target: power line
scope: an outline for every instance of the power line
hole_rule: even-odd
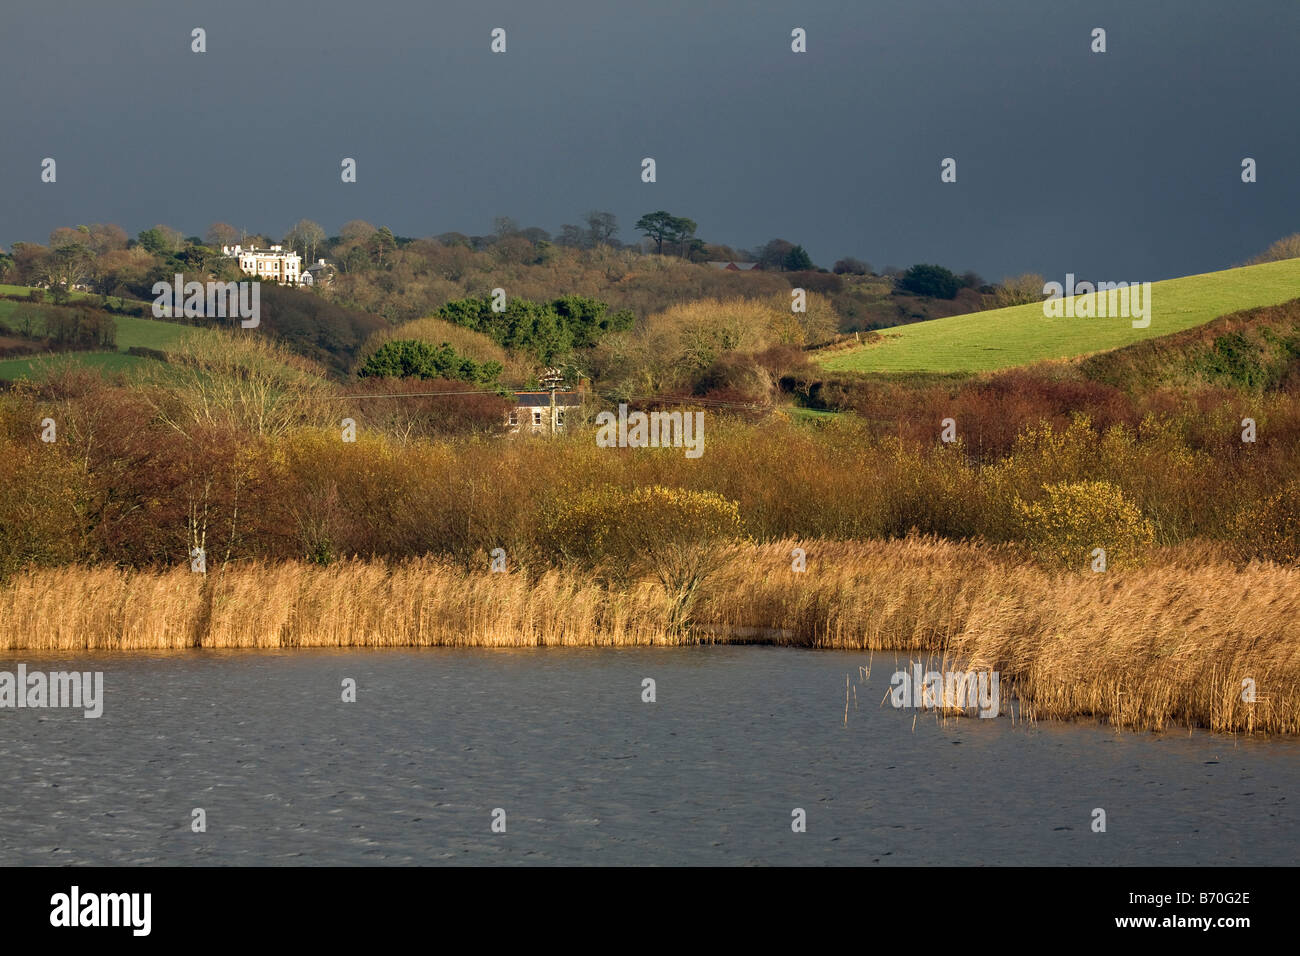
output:
[[[430,397],[477,395],[492,395],[497,396],[501,394],[493,390],[480,389],[478,390],[459,390],[435,392],[374,393],[345,394],[335,395],[317,395],[301,396],[306,399],[323,399],[328,400],[349,399],[385,398]]]
[[[334,395],[306,395],[301,398],[328,400],[386,398],[434,397],[449,397],[475,395],[487,395],[500,396],[499,392],[488,389],[472,389],[431,392],[375,393],[358,393]],[[707,407],[736,408],[751,410],[763,410],[770,407],[752,403],[741,403],[717,399],[697,398],[678,398],[659,396],[631,396],[628,401],[689,405],[702,405]]]
[[[688,405],[701,405],[709,407],[741,408],[751,410],[761,410],[768,409],[774,406],[766,406],[755,403],[742,403],[723,400],[692,397],[688,398],[677,398],[662,396],[634,396],[629,399],[631,401]]]

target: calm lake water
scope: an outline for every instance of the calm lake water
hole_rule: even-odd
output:
[[[857,680],[867,654],[750,647],[659,649],[220,652],[68,658],[0,657],[0,670],[103,670],[104,716],[85,720],[80,711],[0,709],[0,864],[1038,864],[1293,865],[1300,840],[1300,741],[1235,739],[1200,733],[1118,733],[1092,724],[1022,724],[1006,718],[948,721],[881,703],[897,658],[877,654],[869,682]],[[857,683],[857,707],[844,724],[846,673]],[[343,678],[357,681],[357,702],[341,702]],[[655,679],[657,702],[642,703],[642,678]],[[192,809],[206,811],[207,832],[191,832]],[[1107,813],[1107,833],[1091,832],[1092,810]],[[791,832],[793,808],[807,813],[807,832]],[[491,832],[493,809],[505,809],[506,833]]]

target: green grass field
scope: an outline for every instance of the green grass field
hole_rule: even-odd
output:
[[[117,352],[71,352],[54,355],[47,354],[0,360],[0,380],[11,381],[44,377],[52,369],[70,362],[111,372],[132,372],[151,360],[125,354],[132,346],[163,350],[189,331],[191,327],[166,321],[122,315],[112,315],[116,328]],[[50,306],[0,300],[0,320],[13,329],[21,328],[25,314],[32,316],[32,330],[39,335],[43,332],[42,310]],[[0,290],[22,288],[0,286]]]
[[[99,369],[106,372],[119,372],[130,373],[144,366],[160,364],[150,359],[129,355],[123,352],[75,352],[0,360],[0,380],[10,381],[43,379],[49,372],[70,364]]]
[[[133,347],[145,347],[162,350],[193,329],[192,327],[160,320],[138,318],[127,316],[114,316],[117,326],[116,340],[120,351]]]
[[[1150,326],[1134,329],[1129,318],[1045,318],[1041,303],[929,320],[882,331],[883,341],[850,351],[838,351],[817,359],[829,370],[868,372],[969,372],[992,371],[1044,360],[1069,358],[1104,351],[1200,325],[1222,315],[1257,306],[1273,305],[1300,297],[1300,258],[1156,282],[1151,287]]]
[[[27,296],[31,291],[31,287],[5,284],[0,284],[0,295],[12,295]],[[70,293],[71,300],[75,301],[87,299],[92,299],[98,302],[101,297],[80,291],[75,291]],[[52,302],[47,291],[45,302]]]
[[[160,320],[139,318],[134,316],[112,315],[117,331],[116,337],[118,349],[123,351],[132,347],[147,347],[161,349],[173,342],[191,328],[177,323]],[[36,306],[0,299],[0,319],[14,328],[21,324],[22,313],[31,310],[37,310],[33,325],[33,331],[38,334],[43,333],[44,327],[38,312],[44,306]]]

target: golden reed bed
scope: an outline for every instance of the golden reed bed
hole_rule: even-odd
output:
[[[576,572],[471,574],[428,560],[394,565],[357,561],[323,567],[302,563],[232,566],[204,577],[183,569],[158,573],[82,567],[31,571],[0,585],[0,650],[47,653],[110,649],[456,646],[630,646],[704,641],[773,643],[807,647],[907,651],[940,656],[961,669],[997,669],[1029,719],[1096,717],[1132,730],[1192,726],[1231,732],[1298,733],[1300,723],[1300,569],[1265,563],[1240,568],[1215,560],[1203,565],[1179,561],[1128,572],[1050,574],[989,548],[911,538],[892,542],[794,542],[733,546],[722,552],[694,604],[690,634],[669,633],[663,592],[653,583],[613,591]],[[807,551],[807,571],[790,570],[795,546]],[[1243,680],[1254,681],[1255,701],[1243,700]]]

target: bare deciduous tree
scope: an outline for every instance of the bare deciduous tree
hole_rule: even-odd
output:
[[[285,243],[299,253],[307,263],[314,262],[316,250],[326,237],[324,229],[316,222],[307,219],[303,219],[296,222],[286,235]]]
[[[999,308],[1041,301],[1044,297],[1043,289],[1046,281],[1042,275],[1028,273],[1013,277],[1006,278],[998,285],[994,294],[995,307]]]
[[[214,222],[209,227],[205,235],[205,240],[211,245],[219,249],[223,246],[236,244],[241,238],[241,232],[230,224],[223,222]]]

